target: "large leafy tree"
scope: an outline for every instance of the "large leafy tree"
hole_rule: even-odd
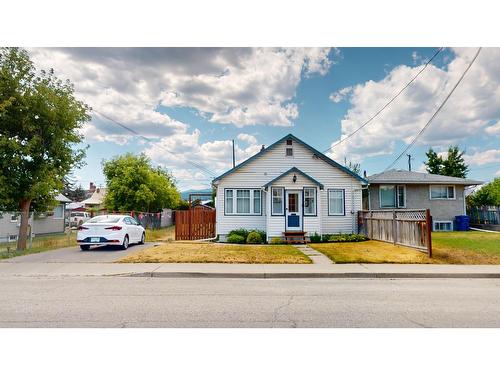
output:
[[[17,246],[19,250],[25,250],[30,209],[43,210],[54,204],[53,198],[63,187],[63,180],[72,168],[81,166],[86,151],[77,147],[82,140],[79,130],[84,123],[90,119],[88,106],[74,97],[74,88],[68,80],[64,82],[58,79],[52,70],[37,72],[26,51],[18,48],[1,48],[0,53],[0,168],[2,172],[0,176],[0,208],[6,210],[21,210],[21,221]]]
[[[180,194],[176,187],[172,176],[166,169],[159,167],[153,167],[149,158],[143,154],[137,155],[128,153],[103,162],[103,171],[106,179],[107,191],[105,199],[105,204],[108,210],[115,211],[131,211],[156,212],[164,208],[176,208],[180,202]]]
[[[444,175],[447,176],[464,178],[467,176],[469,169],[464,160],[463,156],[465,152],[460,150],[457,146],[449,146],[446,158],[439,156],[431,147],[426,154],[427,160],[424,164],[426,165],[426,169],[428,173]]]
[[[495,178],[493,181],[483,186],[478,190],[470,197],[469,202],[472,206],[500,206],[500,178]]]

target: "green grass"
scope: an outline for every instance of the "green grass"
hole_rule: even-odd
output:
[[[33,240],[32,248],[28,248],[24,251],[16,251],[16,242],[4,243],[0,243],[0,259],[5,259],[23,255],[31,254],[61,248],[77,245],[76,240],[76,231],[72,231],[69,237],[67,233],[65,234],[41,235],[36,236]],[[30,242],[28,238],[27,246],[30,247]]]
[[[146,241],[148,242],[165,241],[173,241],[175,238],[175,225],[174,227],[173,225],[168,227],[159,229],[146,229]]]
[[[149,248],[133,254],[118,261],[122,263],[238,263],[261,264],[305,264],[312,263],[310,259],[297,249],[289,245],[243,245],[212,243],[184,242],[170,242],[158,246]]]

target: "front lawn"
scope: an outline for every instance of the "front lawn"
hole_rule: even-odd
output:
[[[163,228],[157,229],[146,229],[146,241],[148,242],[165,241],[170,241],[175,239],[175,227],[174,225]]]
[[[401,246],[395,246],[390,243],[370,240],[365,242],[351,243],[318,243],[310,244],[311,247],[323,253],[336,263],[411,263],[460,264],[500,264],[500,233],[491,233],[469,231],[465,232],[432,232],[433,246],[433,258],[428,258],[427,254],[412,248]]]
[[[119,262],[124,263],[241,263],[270,264],[305,264],[312,263],[310,259],[297,249],[292,246],[286,245],[240,245],[213,243],[183,242],[170,242],[154,247],[149,248],[121,259]]]
[[[310,247],[324,254],[336,263],[433,263],[426,254],[414,249],[379,241],[370,240],[365,242],[323,243],[313,243],[309,244]]]

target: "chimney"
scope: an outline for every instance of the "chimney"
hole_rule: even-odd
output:
[[[264,151],[265,147],[265,145],[262,145],[261,147],[261,151]]]
[[[95,184],[92,182],[90,182],[89,189],[90,192],[94,192],[96,188]]]

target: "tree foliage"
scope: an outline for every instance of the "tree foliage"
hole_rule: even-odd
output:
[[[63,183],[64,185],[62,194],[73,201],[79,202],[85,199],[86,197],[86,193],[84,189],[82,188],[81,184],[77,185],[76,182],[72,176],[66,176]]]
[[[105,199],[105,204],[107,209],[113,211],[129,211],[156,212],[164,208],[176,208],[180,202],[180,194],[175,185],[174,180],[170,173],[166,169],[159,167],[152,167],[150,159],[144,154],[136,155],[129,153],[103,162],[103,171],[106,179],[107,191]]]
[[[500,178],[496,178],[491,182],[484,185],[478,190],[470,196],[469,200],[469,204],[473,206],[500,206]]]
[[[346,159],[344,159],[344,162],[345,166],[353,172],[359,175],[361,171],[361,165],[360,163],[356,163]]]
[[[0,53],[0,168],[2,172],[0,176],[0,208],[6,210],[22,210],[18,249],[25,249],[28,224],[29,209],[44,210],[54,204],[54,197],[63,187],[63,180],[72,168],[81,166],[86,149],[78,149],[77,145],[83,140],[79,131],[82,125],[90,119],[88,106],[74,97],[74,88],[69,81],[63,82],[56,77],[53,70],[37,72],[26,51],[18,48],[1,48]]]
[[[454,177],[464,178],[467,176],[469,169],[464,160],[463,156],[466,152],[461,150],[456,146],[449,146],[446,158],[439,156],[431,147],[426,154],[428,160],[424,163],[426,166],[427,173],[437,174]]]

